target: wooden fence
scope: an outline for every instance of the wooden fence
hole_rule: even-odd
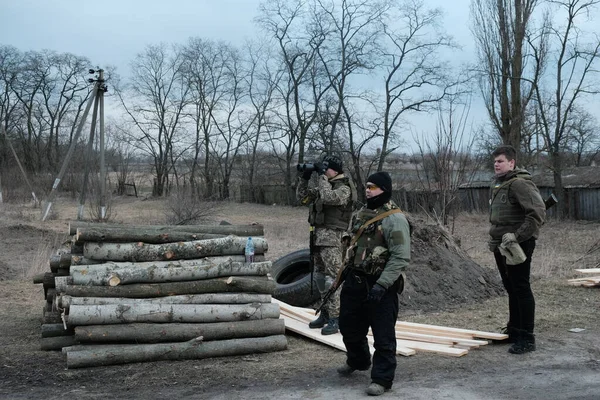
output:
[[[565,200],[568,211],[568,218],[576,220],[600,220],[600,188],[587,188],[571,187],[565,189]],[[293,190],[282,185],[263,185],[251,187],[244,185],[235,190],[233,197],[237,202],[249,202],[263,204],[298,205]],[[403,209],[413,213],[426,211],[431,212],[439,208],[439,193],[434,191],[409,191],[402,189],[393,191],[392,199]],[[465,212],[487,212],[489,208],[489,187],[484,187],[459,188],[458,211]],[[547,198],[552,192],[551,187],[539,187],[543,198]],[[547,215],[551,218],[556,217],[558,208],[549,209]]]

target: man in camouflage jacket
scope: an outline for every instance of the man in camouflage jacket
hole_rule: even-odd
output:
[[[354,244],[346,254],[352,259],[346,268],[350,268],[347,274],[341,290],[340,329],[347,352],[346,364],[338,369],[339,374],[346,376],[357,370],[367,370],[371,365],[371,357],[367,336],[370,326],[373,334],[375,351],[372,359],[371,382],[366,391],[370,395],[380,395],[391,388],[396,371],[396,343],[395,326],[399,309],[398,293],[402,291],[404,283],[402,273],[410,261],[410,226],[405,216],[391,199],[392,191],[392,183],[390,175],[386,172],[377,172],[367,178],[366,189],[367,205],[354,214],[347,237],[351,237]]]
[[[514,344],[509,348],[509,353],[520,354],[535,350],[534,324],[535,310],[535,302],[530,283],[531,260],[540,228],[545,219],[545,205],[537,187],[531,180],[531,176],[527,171],[515,168],[516,160],[516,151],[512,146],[504,145],[499,147],[492,153],[494,160],[495,177],[490,190],[490,231],[489,248],[493,252],[496,263],[509,299],[509,317],[506,330],[509,336],[508,341]],[[499,250],[516,245],[521,247],[524,261],[515,265]]]
[[[298,200],[309,206],[309,223],[313,230],[314,242],[311,250],[314,261],[315,282],[322,299],[335,280],[339,270],[342,266],[342,253],[341,240],[342,234],[346,230],[351,217],[353,204],[356,199],[356,191],[351,180],[343,174],[342,160],[332,154],[324,157],[323,162],[315,164],[315,169],[318,174],[316,187],[309,188],[308,184],[312,174],[312,170],[304,171],[299,180],[296,193]],[[323,307],[322,311],[317,319],[309,323],[310,328],[320,328],[323,335],[335,334],[339,331],[338,319],[339,315],[339,293],[330,297]]]

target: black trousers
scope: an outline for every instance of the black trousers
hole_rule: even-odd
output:
[[[376,277],[357,274],[350,272],[344,282],[340,296],[340,311],[339,326],[347,352],[347,364],[351,367],[358,370],[367,370],[371,364],[371,356],[367,339],[367,334],[370,326],[373,334],[375,351],[372,360],[371,381],[379,384],[387,388],[391,388],[395,374],[396,366],[396,347],[395,326],[399,309],[399,304],[397,292],[399,283],[397,282],[389,288],[380,302],[375,303],[367,300],[368,292],[371,287],[376,281]]]
[[[507,265],[505,256],[504,258],[497,249],[494,253],[495,260],[504,286],[507,292],[509,300],[509,318],[507,327],[523,330],[529,333],[533,333],[534,329],[535,307],[535,301],[533,293],[531,289],[530,280],[531,262],[536,243],[535,239],[532,239],[519,243],[526,256],[525,262],[517,265]]]

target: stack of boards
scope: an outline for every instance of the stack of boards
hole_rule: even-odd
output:
[[[405,356],[414,355],[417,351],[428,352],[457,357],[466,355],[468,350],[487,345],[490,340],[503,340],[509,336],[503,334],[481,331],[399,321],[396,324],[397,354]],[[340,333],[325,336],[321,334],[319,329],[310,329],[307,324],[315,318],[315,312],[311,309],[292,306],[274,299],[273,302],[279,303],[281,316],[285,321],[286,329],[297,333],[345,352],[345,347]],[[372,347],[373,339],[369,332],[369,342]]]

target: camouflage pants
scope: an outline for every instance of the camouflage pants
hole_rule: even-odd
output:
[[[338,272],[342,265],[342,250],[341,246],[333,247],[325,247],[317,246],[314,259],[315,269],[315,274],[317,286],[322,298],[329,288],[331,287],[337,276]],[[335,294],[331,296],[323,308],[328,314],[330,318],[338,318],[340,307],[340,289]]]

